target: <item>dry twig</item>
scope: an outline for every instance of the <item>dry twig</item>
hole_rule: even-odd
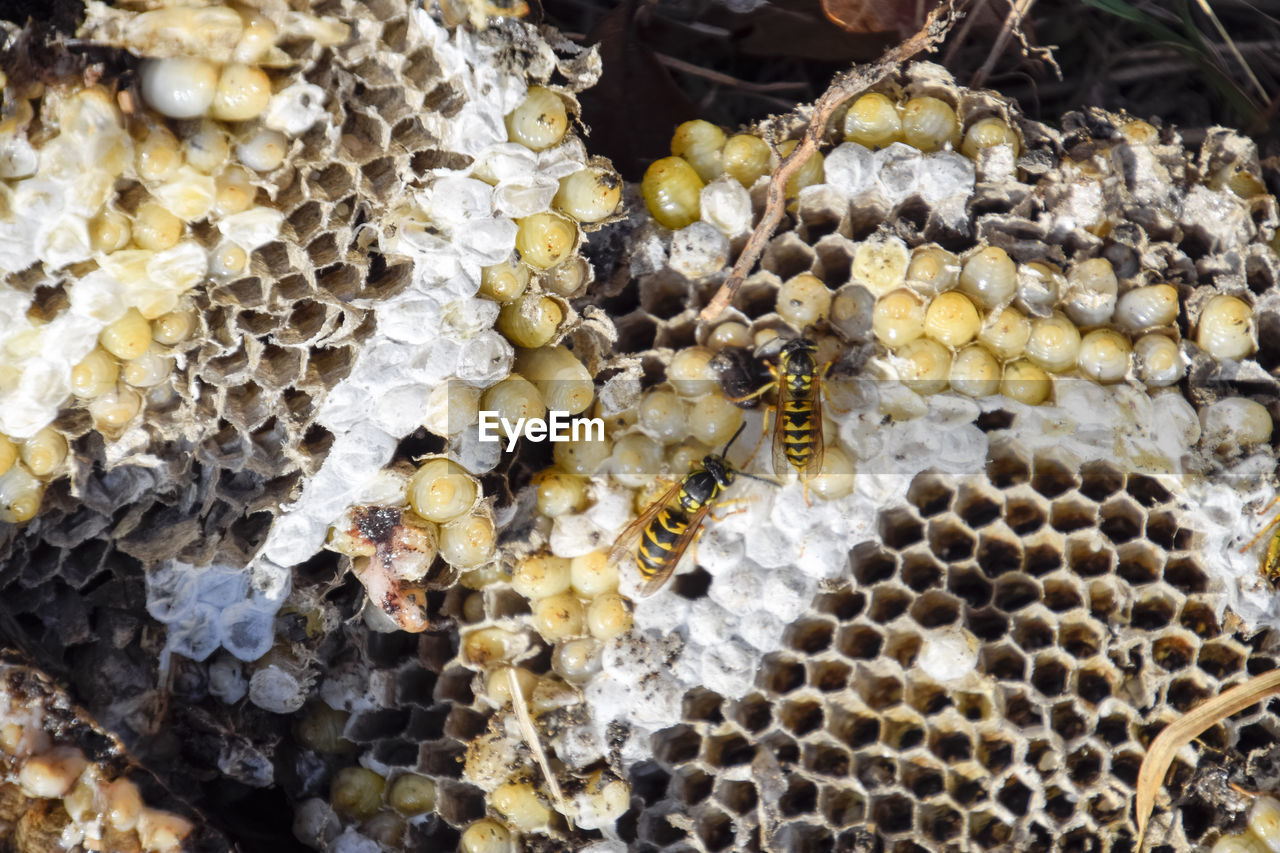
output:
[[[1154,807],[1156,795],[1178,751],[1213,725],[1269,696],[1280,692],[1280,668],[1252,678],[1201,704],[1163,729],[1148,748],[1138,775],[1135,799],[1135,815],[1138,831],[1137,850],[1141,850],[1148,822]]]
[[[700,315],[703,321],[713,320],[729,305],[748,274],[760,258],[766,243],[776,230],[785,210],[787,182],[817,150],[828,122],[840,105],[869,88],[895,70],[903,62],[920,52],[933,49],[943,40],[956,20],[952,0],[948,0],[931,11],[920,31],[888,52],[873,64],[842,73],[813,105],[811,118],[803,136],[791,154],[783,159],[771,177],[767,192],[767,201],[761,220],[753,231],[729,276]]]

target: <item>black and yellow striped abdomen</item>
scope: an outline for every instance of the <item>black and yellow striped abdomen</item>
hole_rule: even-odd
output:
[[[784,448],[788,462],[798,471],[803,471],[807,468],[815,446],[815,430],[821,427],[815,423],[815,410],[812,393],[814,378],[812,372],[803,374],[787,374],[785,378],[788,385],[787,399],[779,415],[782,420],[781,426]]]
[[[637,563],[642,577],[647,580],[659,574],[682,556],[683,550],[677,547],[688,530],[695,514],[707,504],[715,500],[720,491],[720,487],[715,478],[704,469],[686,474],[677,494],[649,523],[643,530],[637,552]]]

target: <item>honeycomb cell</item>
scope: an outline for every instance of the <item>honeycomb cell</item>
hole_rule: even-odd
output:
[[[755,755],[755,747],[745,738],[737,734],[731,734],[722,736],[708,738],[706,744],[705,759],[709,766],[716,768],[726,768],[749,763]]]
[[[960,601],[948,594],[940,591],[930,591],[919,597],[912,605],[909,612],[913,620],[924,629],[931,629],[953,624],[959,620],[962,606]]]
[[[734,840],[734,831],[733,820],[727,815],[713,809],[703,810],[697,819],[695,831],[707,851],[717,851],[731,848]]]
[[[1050,512],[1050,524],[1054,529],[1063,533],[1070,533],[1074,531],[1090,530],[1098,526],[1098,511],[1097,507],[1077,494],[1072,494],[1052,502]]]
[[[914,597],[909,590],[894,586],[882,585],[875,589],[872,595],[868,616],[872,621],[882,624],[890,623],[905,612],[909,607]]]
[[[1163,569],[1163,579],[1177,590],[1185,594],[1205,593],[1209,586],[1209,580],[1204,571],[1192,556],[1177,556],[1169,558]]]
[[[1033,797],[1033,789],[1015,776],[1008,780],[996,795],[996,799],[1013,814],[1023,816],[1027,814]]]
[[[1006,497],[1003,514],[1005,520],[1012,531],[1020,536],[1027,536],[1043,528],[1048,519],[1048,513],[1040,498],[1029,495],[1010,494]]]
[[[1034,660],[1030,678],[1030,682],[1043,696],[1051,698],[1061,695],[1066,688],[1067,680],[1072,668],[1072,664],[1056,655],[1048,654],[1040,654]]]
[[[804,684],[805,676],[803,663],[797,660],[779,655],[768,655],[762,664],[759,679],[760,686],[764,689],[777,695],[783,695],[799,688]]]
[[[970,608],[982,608],[992,600],[994,586],[981,572],[966,568],[956,568],[948,573],[948,590],[962,600]]]
[[[873,543],[865,543],[854,548],[850,559],[852,575],[860,587],[868,587],[893,577],[897,573],[898,563],[896,556],[881,549]],[[849,619],[857,613],[850,613]]]
[[[1035,457],[1030,483],[1033,489],[1040,494],[1049,499],[1057,498],[1079,487],[1080,482],[1077,476],[1075,467],[1065,460],[1046,456]]]
[[[903,699],[904,688],[902,682],[897,678],[891,675],[878,676],[869,671],[855,671],[852,686],[864,703],[873,710],[882,711],[900,703]]]
[[[907,492],[907,500],[914,505],[922,518],[929,518],[944,512],[950,508],[955,492],[946,479],[938,475],[926,472],[914,478]]]
[[[930,763],[918,758],[900,762],[899,775],[903,786],[918,800],[923,801],[945,791],[945,772],[942,767]]]
[[[779,724],[798,737],[803,737],[820,728],[824,721],[824,712],[821,704],[810,699],[783,703],[778,710],[777,717]]]
[[[914,805],[910,799],[899,794],[872,799],[869,812],[871,818],[879,829],[887,834],[897,834],[911,831],[915,823]]]
[[[1102,461],[1088,462],[1081,466],[1079,491],[1094,502],[1101,503],[1126,487],[1126,475],[1111,463]]]
[[[820,652],[830,647],[835,626],[832,621],[824,619],[804,619],[790,625],[787,630],[787,646],[799,652],[812,655]]]
[[[1056,704],[1052,709],[1050,715],[1050,727],[1065,741],[1069,742],[1085,734],[1089,727],[1088,721],[1084,716],[1074,701],[1069,700]]]
[[[739,815],[745,815],[752,812],[757,808],[758,796],[755,785],[749,781],[722,780],[717,783],[715,791],[715,800],[727,809]]]
[[[824,743],[805,745],[803,763],[805,768],[815,775],[831,777],[833,779],[842,779],[848,775],[852,762],[852,757],[849,751],[838,746]]]
[[[1099,509],[1098,530],[1118,546],[1129,542],[1141,534],[1144,524],[1144,512],[1137,504],[1124,497],[1110,499]]]
[[[1074,657],[1082,659],[1090,657],[1098,652],[1102,647],[1104,636],[1102,629],[1090,621],[1063,621],[1058,630],[1058,645]]]
[[[1023,563],[1023,552],[1020,542],[1004,534],[983,532],[979,537],[976,560],[978,565],[988,577],[994,579],[1011,572],[1019,570]]]
[[[1003,576],[996,581],[994,595],[995,606],[1003,611],[1011,613],[1020,610],[1041,600],[1043,596],[1042,591],[1037,583],[1028,578],[1010,573]]]
[[[944,569],[931,555],[914,550],[903,555],[900,578],[909,588],[918,593],[941,585],[944,574]]]
[[[840,661],[824,660],[814,660],[806,664],[808,670],[807,683],[821,692],[832,692],[841,690],[847,686],[852,670],[851,666]]]
[[[957,521],[946,519],[939,519],[928,522],[928,541],[931,552],[941,561],[947,563],[967,560],[975,553],[976,537]]]
[[[670,789],[676,798],[687,807],[693,807],[707,799],[712,794],[715,778],[701,769],[694,767],[686,767],[679,770],[671,779]]]
[[[752,694],[734,703],[732,716],[742,728],[751,733],[758,733],[764,731],[772,723],[772,709],[770,701],[760,694]]]
[[[894,509],[879,514],[879,534],[882,542],[889,548],[896,550],[902,550],[924,539],[924,524],[906,509]]]
[[[1049,609],[1057,613],[1064,613],[1082,606],[1084,602],[1083,588],[1078,579],[1068,575],[1055,574],[1043,580],[1043,603]]]
[[[1246,657],[1243,651],[1236,648],[1228,641],[1206,643],[1200,648],[1195,664],[1203,671],[1211,676],[1220,680],[1226,679],[1244,669]]]

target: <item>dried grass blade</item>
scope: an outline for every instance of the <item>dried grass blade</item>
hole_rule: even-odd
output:
[[[522,734],[528,745],[546,781],[557,810],[564,816],[572,830],[573,821],[559,785],[540,742],[539,736],[524,698],[515,668],[509,666],[504,668],[515,714]]]
[[[1151,744],[1145,756],[1138,776],[1135,801],[1136,819],[1138,830],[1138,850],[1142,850],[1142,843],[1158,792],[1178,750],[1215,724],[1268,696],[1280,692],[1280,668],[1255,677],[1201,704],[1163,729]]]

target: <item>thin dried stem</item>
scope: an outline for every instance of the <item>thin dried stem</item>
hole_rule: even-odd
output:
[[[1280,692],[1280,668],[1259,675],[1204,702],[1164,728],[1148,748],[1138,775],[1135,800],[1135,815],[1138,831],[1137,849],[1141,851],[1150,816],[1154,808],[1156,795],[1178,751],[1213,725],[1273,694]]]
[[[760,258],[766,244],[777,228],[785,211],[787,182],[809,159],[817,150],[827,124],[840,105],[869,88],[897,69],[900,64],[921,51],[934,49],[944,38],[955,21],[953,3],[948,0],[930,12],[922,29],[910,38],[890,50],[876,63],[840,74],[812,107],[812,116],[802,138],[791,154],[783,159],[770,179],[765,209],[729,276],[700,315],[702,321],[712,321],[730,304],[745,279]]]
[[[1024,46],[1026,42],[1021,34],[1022,30],[1021,24],[1035,0],[1017,0],[1011,6],[1002,26],[1001,30],[993,44],[984,63],[974,75],[969,85],[978,89],[991,73],[996,63],[1005,50],[1011,37],[1017,33]]]
[[[518,725],[544,777],[557,809],[565,818],[572,830],[573,823],[570,811],[541,744],[538,733],[524,698],[515,667],[508,666],[504,668]]]

